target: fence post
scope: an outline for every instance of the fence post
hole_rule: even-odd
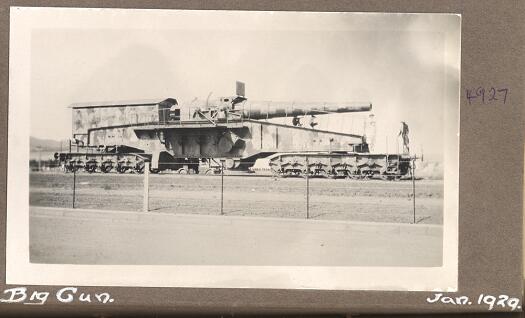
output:
[[[221,207],[220,214],[223,215],[223,196],[224,190],[223,192],[224,184],[224,160],[219,161],[221,162]]]
[[[413,207],[413,223],[416,224],[416,206],[415,199],[416,201],[415,186],[415,159],[413,159],[412,162],[412,168],[411,166],[412,174],[412,181]]]
[[[149,210],[149,178],[150,166],[150,162],[145,162],[144,173],[144,180],[143,185],[144,183],[143,203],[143,212],[148,212]]]
[[[75,204],[76,188],[76,167],[73,167],[73,194],[72,205],[73,209],[75,208]]]
[[[38,158],[38,171],[41,172],[42,170],[42,164],[41,159],[42,161],[41,157],[42,149],[40,146],[37,147],[39,155]]]
[[[306,218],[309,219],[309,164],[307,156],[306,159]]]

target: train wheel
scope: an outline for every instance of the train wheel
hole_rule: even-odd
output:
[[[362,171],[360,175],[360,178],[363,180],[369,180],[371,176],[368,171]]]
[[[139,162],[135,165],[134,170],[135,172],[139,174],[145,173],[144,172],[145,165],[144,162]]]
[[[121,164],[117,164],[117,167],[116,168],[117,172],[121,174],[126,172],[127,169],[122,165]]]
[[[73,168],[72,172],[77,172],[83,167],[85,167],[84,162],[80,160],[78,160],[73,162]]]
[[[101,171],[104,173],[109,173],[113,168],[113,163],[109,161],[108,162],[104,162],[101,166]]]
[[[188,170],[184,168],[181,168],[177,170],[177,173],[180,174],[188,174]]]
[[[275,178],[285,178],[287,176],[285,171],[283,169],[273,170],[272,168],[271,173],[272,171],[272,176]]]
[[[346,179],[352,180],[356,180],[360,178],[360,175],[354,172],[350,172],[346,175]]]
[[[74,172],[73,173],[78,171],[79,167],[74,164],[67,166],[67,170],[70,172]]]
[[[303,174],[302,173],[297,171],[297,170],[292,169],[288,169],[284,174],[285,177],[299,177]]]
[[[95,162],[88,162],[87,164],[86,162],[85,170],[89,173],[94,173],[96,170],[97,166]]]

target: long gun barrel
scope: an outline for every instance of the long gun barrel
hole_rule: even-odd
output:
[[[267,102],[247,102],[242,107],[243,117],[251,119],[263,119],[309,115],[316,115],[336,113],[363,112],[370,111],[372,108],[372,104],[368,102],[333,103],[318,103],[312,102],[306,103],[288,102],[290,103]]]

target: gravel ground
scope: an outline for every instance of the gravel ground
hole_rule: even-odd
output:
[[[315,219],[410,223],[413,219],[412,181],[348,180],[309,179],[309,181],[309,217]],[[223,212],[228,215],[282,217],[291,218],[306,218],[306,180],[301,178],[275,179],[271,177],[229,175],[224,177],[224,189]],[[185,175],[150,175],[150,210],[154,212],[215,215],[221,212],[221,176]],[[139,175],[95,174],[79,173],[76,177],[76,207],[88,209],[101,209],[131,211],[138,211],[142,210],[143,176]],[[50,207],[72,207],[73,175],[64,173],[30,173],[30,205]],[[416,219],[418,223],[442,224],[443,216],[443,180],[416,180]]]
[[[38,263],[81,264],[170,265],[213,265],[334,266],[442,266],[442,227],[435,225],[320,221],[263,217],[258,219],[239,216],[212,216],[157,213],[98,211],[94,210],[30,207],[30,262]]]

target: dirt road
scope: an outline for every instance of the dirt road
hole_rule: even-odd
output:
[[[412,185],[410,181],[376,181],[312,179],[309,185],[309,215],[311,219],[410,223],[413,219]],[[295,218],[301,219],[306,217],[306,180],[299,178],[276,179],[269,177],[225,176],[223,211],[225,215],[236,216],[257,216]],[[221,178],[217,176],[171,175],[150,175],[150,208],[152,212],[176,213],[210,215],[219,215],[221,211]],[[76,176],[76,208],[130,211],[140,211],[142,207],[143,179],[142,175],[93,174],[81,173]],[[30,205],[50,207],[72,207],[73,175],[62,173],[30,173]],[[442,224],[443,216],[443,182],[438,180],[417,180],[416,185],[416,219],[418,223],[435,224]]]

